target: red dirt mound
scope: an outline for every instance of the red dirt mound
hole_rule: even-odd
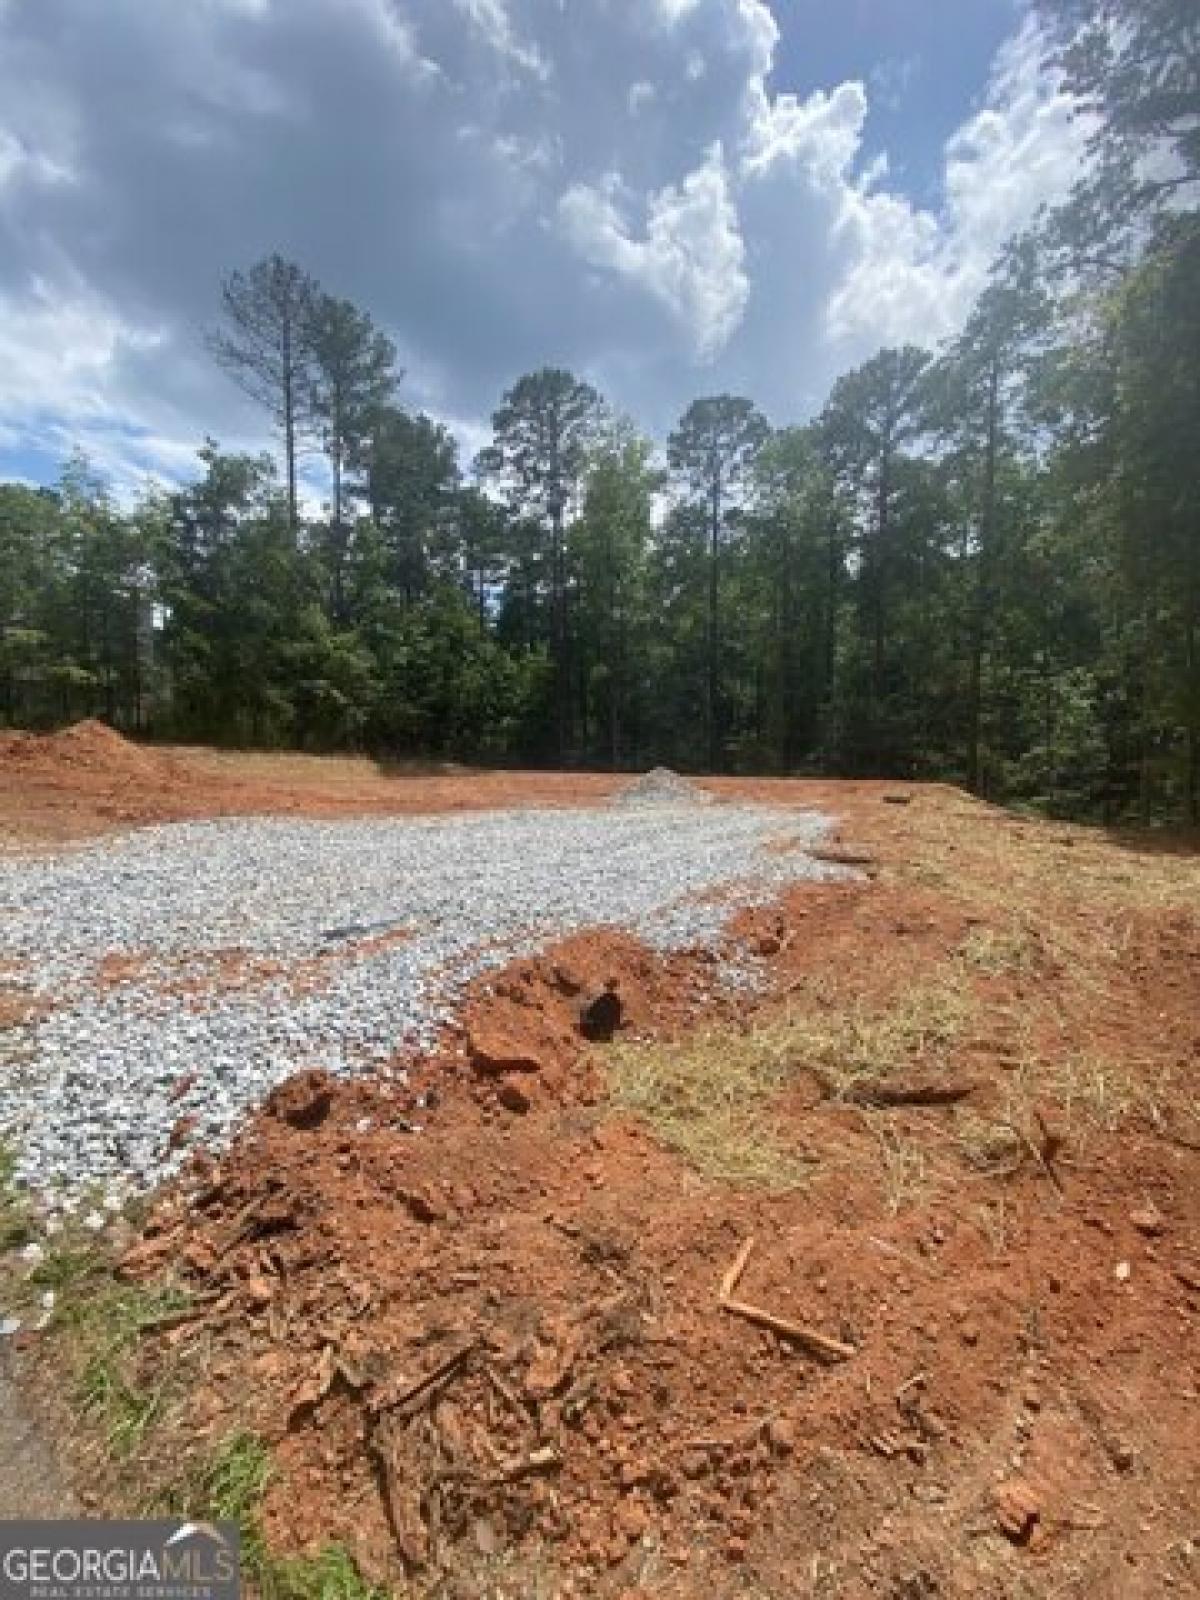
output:
[[[1058,1592],[1149,1599],[1183,1578],[1196,1478],[1194,1323],[1200,1304],[1194,1156],[1145,1118],[1090,1144],[1062,1101],[1048,1110],[1066,1146],[1020,1149],[1002,1176],[986,1179],[946,1145],[946,1110],[896,1107],[869,1119],[848,1104],[786,1096],[777,1103],[777,1133],[814,1163],[804,1187],[778,1194],[700,1179],[639,1123],[605,1103],[605,1050],[582,1041],[580,1015],[594,993],[621,995],[629,1032],[682,1030],[718,986],[699,952],[661,959],[618,932],[583,935],[476,985],[458,1054],[423,1063],[406,1083],[298,1078],[278,1093],[219,1166],[205,1160],[158,1213],[127,1266],[137,1276],[180,1261],[200,1313],[162,1339],[165,1365],[194,1345],[205,1362],[190,1421],[202,1441],[249,1425],[271,1445],[275,1467],[265,1513],[269,1539],[285,1551],[339,1539],[378,1580],[442,1574],[441,1594],[476,1597],[489,1560],[505,1560],[510,1593],[731,1597],[751,1593],[977,1597]],[[804,887],[742,921],[786,991],[801,979],[820,1008],[857,952],[853,993],[903,994],[962,937],[963,925],[927,895],[846,884]],[[1171,1054],[1200,1047],[1194,1006],[1174,985],[1200,952],[1190,925],[1157,952],[1160,1033]],[[982,1106],[1000,1096],[1005,1073],[993,1064]],[[889,955],[862,974],[863,950]],[[1141,959],[1135,928],[1124,959]]]
[[[1193,1088],[1200,1055],[1200,859],[1010,817],[944,790],[921,789],[896,808],[885,786],[763,784],[719,790],[831,805],[876,876],[798,886],[734,924],[766,987],[739,989],[700,951],[659,958],[622,933],[594,931],[476,983],[461,1023],[434,1058],[352,1084],[306,1074],[281,1087],[219,1163],[203,1156],[160,1202],[126,1264],[133,1277],[172,1271],[192,1298],[140,1345],[139,1384],[185,1388],[137,1459],[157,1455],[171,1482],[244,1428],[271,1447],[264,1531],[280,1552],[345,1543],[370,1577],[453,1600],[506,1596],[742,1600],[751,1594],[898,1600],[1145,1600],[1196,1591],[1200,1481],[1200,1131]],[[713,1051],[654,1052],[656,1098],[630,1101],[629,1062],[584,1035],[686,1034],[689,1021],[741,1017],[789,1049],[778,1091],[755,1105],[755,1031],[727,1031]],[[743,1181],[709,1176],[711,1140],[766,1159]],[[709,1142],[671,1145],[688,1117]]]
[[[593,1104],[603,1090],[588,1053],[588,1044],[648,1034],[668,1035],[703,1011],[710,1020],[733,1014],[733,1005],[713,985],[715,962],[710,952],[658,956],[634,936],[616,928],[584,932],[560,942],[548,953],[518,960],[476,982],[462,1011],[462,1029],[475,1099],[522,1113],[535,1104]]]
[[[164,754],[135,744],[110,726],[96,719],[88,719],[48,735],[12,732],[0,734],[0,761],[27,769],[34,768],[41,777],[51,777],[58,771],[74,782],[89,773],[111,782],[152,778],[160,781],[175,772],[175,764]]]

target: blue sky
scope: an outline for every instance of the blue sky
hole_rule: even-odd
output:
[[[774,71],[778,86],[805,91],[857,77],[867,84],[870,101],[864,144],[868,157],[888,151],[893,179],[909,196],[926,205],[938,204],[944,142],[972,111],[983,94],[995,54],[1020,23],[1021,10],[1014,0],[774,0],[772,9],[782,32]]]
[[[890,341],[938,342],[960,324],[1005,237],[1066,191],[1080,171],[1082,134],[1019,0],[636,0],[205,0],[175,5],[123,0],[0,0],[0,473],[49,481],[76,442],[126,496],[149,471],[168,481],[190,473],[205,432],[232,448],[271,445],[269,427],[208,360],[202,334],[216,313],[221,275],[277,248],[371,312],[402,350],[405,401],[448,420],[471,456],[505,385],[546,361],[571,365],[660,438],[694,395],[726,389],[750,393],[778,423],[812,414],[836,375]]]

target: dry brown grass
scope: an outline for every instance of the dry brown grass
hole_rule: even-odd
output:
[[[799,1184],[810,1170],[814,1156],[790,1147],[771,1112],[778,1095],[805,1072],[815,1077],[828,1097],[842,1100],[856,1085],[885,1078],[903,1068],[944,1067],[954,1046],[962,1039],[972,1016],[972,997],[957,962],[926,984],[909,990],[881,1008],[855,1002],[841,1009],[790,1009],[746,1031],[710,1030],[677,1041],[618,1045],[610,1057],[613,1100],[645,1118],[662,1139],[708,1177],[784,1190]],[[898,1144],[891,1131],[864,1112],[864,1121],[879,1144],[890,1197],[908,1190],[923,1158]]]
[[[1021,918],[1015,918],[1009,926],[999,929],[983,926],[972,929],[960,947],[959,954],[969,967],[990,976],[1030,973],[1036,969],[1041,955],[1041,945],[1036,932]]]
[[[1118,956],[1122,947],[1122,924],[1131,912],[1173,910],[1195,913],[1200,905],[1200,854],[1173,853],[1110,838],[1097,830],[1021,819],[958,796],[947,804],[913,813],[906,842],[906,860],[889,869],[898,878],[934,886],[1006,932],[1034,929],[1065,955],[1084,946],[1093,954],[1097,944]],[[1089,926],[1081,931],[1076,919],[1085,912]]]
[[[801,1185],[810,1168],[810,1157],[788,1146],[771,1114],[772,1102],[792,1079],[795,1057],[778,1028],[766,1028],[744,1033],[711,1030],[675,1043],[620,1044],[611,1055],[613,1098],[618,1105],[645,1118],[658,1135],[704,1175],[727,1182],[781,1190]]]
[[[805,1076],[815,1080],[826,1103],[852,1102],[857,1088],[892,1077],[917,1076],[951,1080],[982,1076],[980,1100],[916,1119],[887,1110],[859,1109],[856,1121],[875,1146],[878,1174],[889,1209],[898,1210],[941,1181],[961,1181],[963,1171],[998,1180],[1041,1162],[1037,1109],[1050,1103],[1073,1160],[1133,1119],[1156,1128],[1167,1126],[1172,1073],[1151,1058],[1121,1060],[1090,1046],[1063,1000],[1062,987],[1075,985],[1086,1012],[1094,972],[1060,974],[1056,983],[1040,990],[1046,939],[1023,908],[1010,906],[1004,926],[981,925],[922,983],[884,982],[892,997],[871,1003],[819,979],[808,982],[800,1001],[744,1031],[710,1030],[676,1042],[621,1044],[612,1054],[612,1090],[615,1103],[645,1118],[660,1137],[707,1177],[779,1190],[799,1185],[816,1165],[863,1160],[861,1140],[850,1152],[845,1123],[806,1121],[806,1149],[796,1149],[776,1111],[782,1093]],[[1013,1001],[1001,980],[1012,978],[1035,991]]]

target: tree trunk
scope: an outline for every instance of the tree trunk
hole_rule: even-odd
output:
[[[967,787],[974,793],[980,793],[980,762],[983,660],[986,645],[987,617],[990,594],[990,574],[996,535],[996,490],[999,414],[999,359],[994,355],[989,369],[988,384],[987,437],[984,470],[983,498],[980,528],[980,546],[977,556],[977,575],[972,614],[968,692]]]
[[[720,536],[722,491],[721,476],[718,469],[713,475],[710,494],[710,545],[708,619],[708,649],[706,706],[709,741],[709,770],[716,773],[721,765],[722,731],[720,724],[720,681],[719,584]]]
[[[892,440],[890,431],[885,431],[881,444],[876,516],[877,522],[874,556],[871,567],[872,691],[870,741],[877,773],[885,763],[882,739],[885,654],[885,577],[890,536],[890,511],[892,456]]]
[[[826,756],[831,745],[831,734],[836,664],[837,622],[837,606],[840,587],[841,561],[837,516],[831,510],[827,534],[823,653],[823,675],[821,708]]]
[[[1200,824],[1200,713],[1200,582],[1194,578],[1188,597],[1188,611],[1185,628],[1185,687],[1187,711],[1186,746],[1186,774],[1187,820],[1193,825]]]
[[[571,689],[566,644],[567,635],[563,509],[557,498],[552,508],[551,591],[551,623],[552,651],[555,667],[556,734],[558,764],[565,767],[568,755]]]
[[[343,474],[344,440],[340,403],[335,395],[329,449],[332,482],[331,527],[331,541],[333,562],[332,585],[332,610],[335,623],[343,626],[347,620],[346,595],[346,568],[348,553],[347,533],[343,521]]]
[[[294,542],[297,533],[296,422],[295,378],[291,319],[290,312],[285,312],[282,327],[283,413],[287,494],[288,527]]]

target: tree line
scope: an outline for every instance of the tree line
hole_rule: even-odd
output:
[[[1041,13],[1067,81],[1094,117],[1093,163],[1069,202],[1007,248],[960,334],[943,349],[887,348],[838,380],[819,415],[803,425],[772,427],[749,397],[719,394],[692,401],[660,450],[579,376],[550,366],[517,379],[494,412],[491,443],[466,467],[447,428],[404,407],[395,347],[366,311],[328,293],[296,264],[275,256],[225,279],[211,353],[272,420],[282,460],[202,446],[197,481],[119,509],[83,458],[73,458],[54,490],[0,484],[0,720],[37,727],[97,714],[130,731],[162,738],[542,764],[943,777],[990,796],[1102,819],[1200,817],[1200,25],[1189,0],[1043,0]],[[321,451],[329,501],[317,515],[301,499],[304,459]]]

